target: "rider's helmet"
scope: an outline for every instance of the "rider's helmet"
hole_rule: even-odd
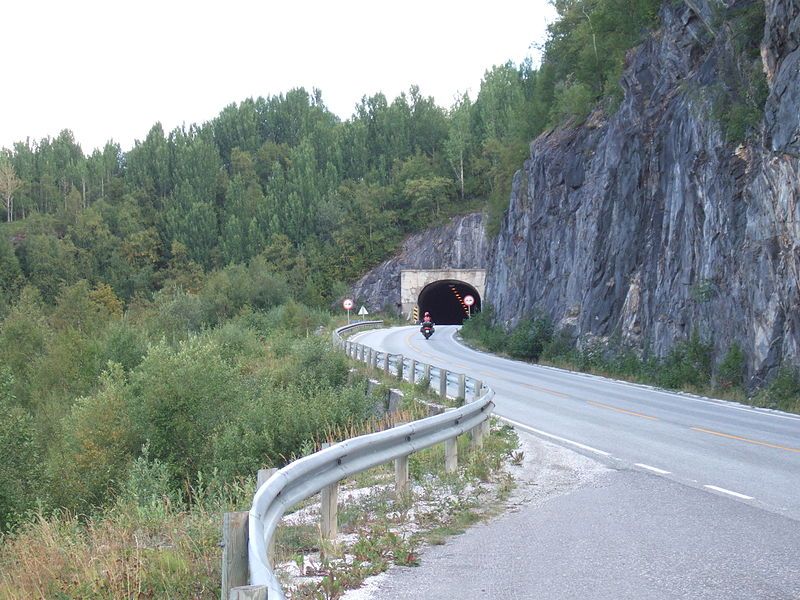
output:
[[[426,311],[424,314],[425,317],[430,317],[430,313]]]

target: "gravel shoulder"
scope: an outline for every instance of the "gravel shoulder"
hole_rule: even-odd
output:
[[[462,535],[452,538],[442,545],[424,547],[420,553],[420,567],[392,567],[386,572],[366,580],[360,589],[351,590],[342,596],[342,600],[365,600],[399,598],[451,598],[465,578],[474,578],[479,569],[486,568],[492,560],[503,561],[502,557],[485,553],[474,554],[473,549],[480,546],[484,538],[493,538],[496,527],[520,511],[534,509],[584,486],[596,483],[611,471],[607,466],[591,458],[517,430],[519,445],[523,458],[520,464],[507,466],[517,484],[497,516],[474,526]]]

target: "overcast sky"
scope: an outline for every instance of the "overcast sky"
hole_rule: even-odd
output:
[[[3,84],[0,94],[0,147],[10,148],[15,141],[56,136],[63,128],[71,129],[86,154],[113,138],[127,150],[159,120],[167,132],[180,124],[202,123],[215,117],[227,105],[251,97],[276,95],[296,87],[320,88],[327,107],[345,120],[362,97],[382,90],[390,100],[416,83],[423,93],[448,108],[458,92],[468,91],[474,100],[484,72],[493,65],[532,56],[538,62],[536,46],[544,40],[545,28],[555,15],[547,0],[437,0],[392,2],[341,0],[228,0],[219,2],[172,0],[6,0],[0,8]]]

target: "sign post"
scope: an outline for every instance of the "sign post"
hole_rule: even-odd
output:
[[[468,318],[471,318],[471,307],[474,303],[474,297],[471,295],[466,295],[463,300],[464,304],[467,306],[468,310]]]
[[[350,312],[353,308],[354,304],[352,299],[347,298],[343,302],[343,307],[347,312],[348,322],[348,326],[350,323]]]

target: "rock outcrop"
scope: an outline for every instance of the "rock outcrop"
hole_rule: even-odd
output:
[[[663,2],[661,29],[629,54],[623,78],[624,98],[618,112],[607,118],[597,111],[582,126],[561,128],[545,133],[531,144],[531,157],[515,176],[508,211],[491,251],[486,296],[500,320],[511,324],[535,311],[547,312],[559,325],[572,327],[579,337],[615,338],[662,356],[695,329],[714,343],[719,357],[736,341],[746,353],[753,384],[763,380],[784,360],[797,364],[800,354],[800,4],[797,0],[766,0],[767,19],[761,53],[769,87],[760,139],[737,145],[727,141],[715,113],[713,89],[725,67],[738,59],[730,37],[714,19],[722,3],[714,0]]]
[[[489,249],[485,234],[484,219],[482,213],[475,213],[454,218],[447,224],[407,238],[398,254],[393,258],[383,263],[368,273],[353,286],[352,293],[358,305],[364,304],[371,312],[384,309],[390,312],[400,312],[400,272],[405,269],[479,269],[486,268]]]

